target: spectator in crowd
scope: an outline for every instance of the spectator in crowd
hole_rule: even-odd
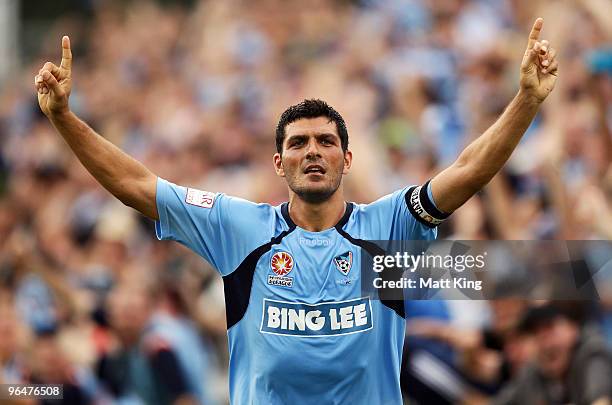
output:
[[[207,379],[210,360],[192,323],[180,315],[164,289],[152,284],[150,280],[131,279],[114,288],[108,300],[108,314],[111,327],[116,332],[119,344],[117,348],[101,357],[98,364],[98,375],[113,396],[121,399],[136,397],[148,404],[167,404],[184,405],[200,403],[213,403],[206,391],[209,385]]]
[[[51,404],[74,405],[85,405],[93,403],[91,393],[87,391],[86,382],[79,373],[79,370],[72,364],[64,351],[58,343],[58,339],[56,334],[52,332],[46,332],[36,337],[30,349],[28,366],[30,374],[27,383],[32,384],[45,384],[43,385],[56,384],[62,386],[62,399],[45,399],[40,402],[44,405]]]
[[[526,313],[521,325],[521,329],[533,336],[535,347],[535,362],[525,367],[513,382],[503,389],[494,402],[498,404],[537,404],[542,403],[553,404],[571,403],[580,405],[609,404],[612,400],[612,355],[608,352],[601,336],[588,329],[582,329],[576,321],[551,304],[532,308]]]

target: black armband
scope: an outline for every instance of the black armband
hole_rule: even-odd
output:
[[[405,198],[408,209],[417,220],[428,227],[433,228],[442,223],[450,214],[445,213],[437,209],[428,194],[427,190],[429,186],[430,180],[420,186],[414,186],[407,191]]]

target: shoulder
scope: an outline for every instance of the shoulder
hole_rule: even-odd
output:
[[[385,195],[370,203],[362,204],[355,204],[355,208],[354,211],[356,215],[368,216],[369,215],[376,215],[382,212],[388,213],[390,210],[398,208],[403,204],[405,204],[405,197],[408,191],[415,187],[414,186],[410,186]]]
[[[386,195],[369,204],[356,204],[352,218],[352,226],[357,228],[356,232],[372,239],[387,240],[426,240],[435,239],[437,226],[446,217],[431,215],[434,205],[428,194],[428,182],[421,186],[408,186]]]
[[[402,218],[406,213],[417,222],[428,228],[435,228],[448,218],[449,214],[443,212],[438,209],[435,203],[431,191],[430,180],[421,185],[411,185],[391,193],[364,207],[364,212],[371,211],[381,210],[385,212],[389,215],[394,214],[400,214]]]
[[[394,229],[400,224],[406,224],[410,221],[403,200],[403,196],[407,190],[400,190],[384,196],[369,204],[358,204],[354,203],[352,206],[352,212],[346,226],[346,231],[353,236],[361,239],[380,240],[386,240],[394,237],[401,239],[400,235],[393,235]]]
[[[197,215],[209,215],[220,216],[225,219],[238,219],[265,220],[276,217],[277,208],[265,203],[257,203],[241,198],[231,196],[221,192],[214,192],[192,187],[179,185],[170,182],[162,178],[158,178],[157,189],[157,200],[159,204],[173,208],[181,208]]]
[[[612,368],[612,355],[609,350],[606,342],[604,338],[598,330],[593,326],[589,325],[581,329],[579,341],[574,358],[577,367],[588,365],[589,362],[595,359],[604,359]]]

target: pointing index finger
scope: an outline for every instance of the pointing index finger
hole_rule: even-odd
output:
[[[529,37],[527,48],[528,50],[532,49],[536,41],[538,40],[540,32],[542,28],[543,24],[543,19],[538,17],[535,21],[531,31]]]
[[[62,41],[62,58],[60,67],[65,69],[69,71],[71,70],[72,56],[72,54],[70,46],[70,40],[68,36],[63,36]]]

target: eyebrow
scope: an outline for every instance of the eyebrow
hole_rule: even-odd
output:
[[[338,135],[331,133],[322,133],[314,135],[300,134],[296,134],[288,136],[287,139],[288,141],[294,139],[298,139],[307,138],[311,136],[313,136],[317,138],[325,137],[340,138],[339,135]]]

